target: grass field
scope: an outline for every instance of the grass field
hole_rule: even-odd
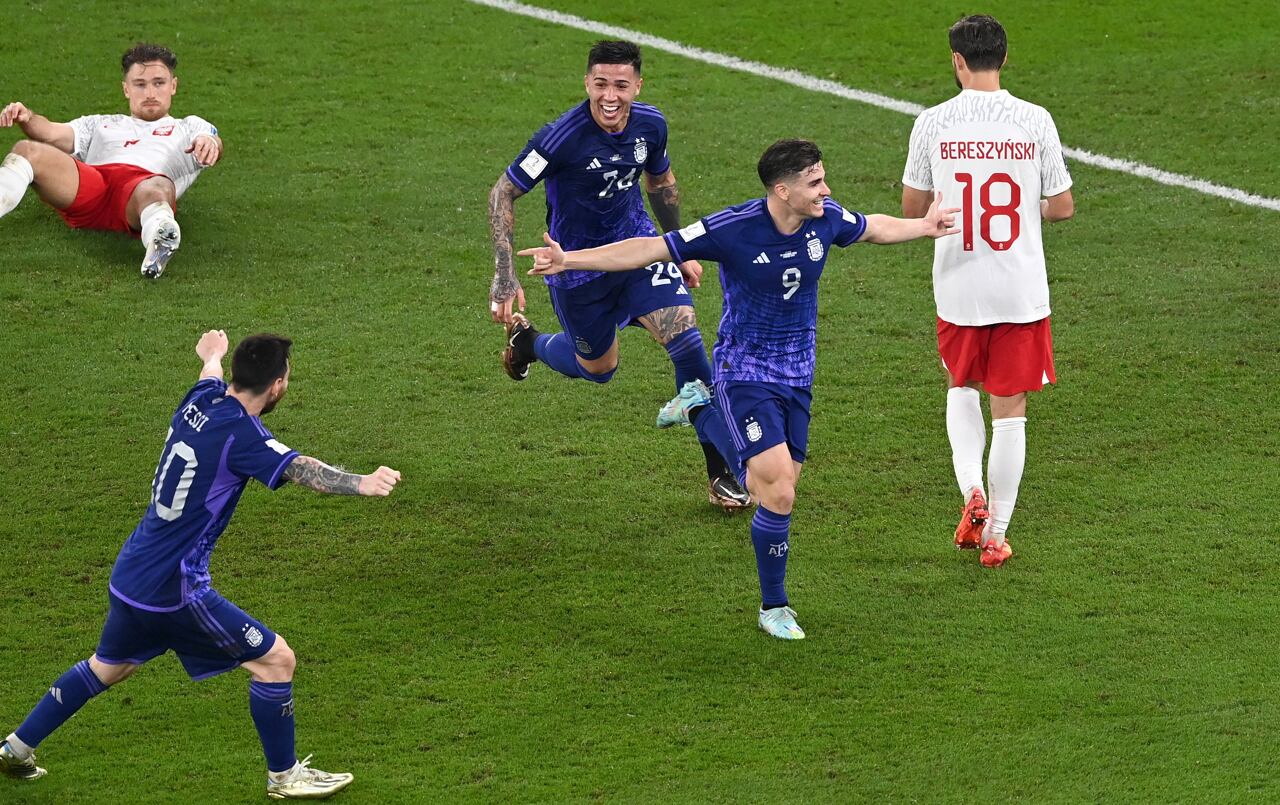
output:
[[[1047,229],[1059,386],[1031,400],[1027,471],[1010,537],[1019,554],[996,573],[950,547],[957,508],[933,335],[930,244],[838,250],[826,265],[810,455],[793,521],[789,590],[810,640],[782,645],[755,630],[756,580],[746,521],[707,507],[692,435],[654,431],[652,413],[673,392],[667,356],[637,330],[622,334],[622,369],[607,387],[568,382],[540,366],[520,385],[503,376],[485,299],[493,264],[485,213],[488,188],[537,127],[578,101],[590,34],[462,2],[107,3],[29,1],[0,5],[0,93],[57,120],[125,108],[117,87],[119,54],[136,38],[168,42],[180,55],[177,114],[199,113],[221,128],[227,155],[182,200],[183,248],[158,283],[138,278],[139,244],[110,234],[71,232],[31,194],[0,226],[0,736],[15,727],[53,679],[95,647],[112,560],[143,511],[169,415],[200,369],[192,348],[201,330],[279,331],[296,339],[291,395],[266,423],[290,447],[360,472],[387,463],[405,475],[393,498],[369,502],[251,486],[212,561],[219,590],[286,636],[297,653],[298,749],[318,766],[357,774],[338,802],[519,801],[1275,801],[1280,795],[1275,745],[1280,426],[1280,214],[1085,166],[1073,166],[1077,219]],[[1266,3],[990,3],[1011,34],[1004,88],[1052,110],[1065,144],[1280,198],[1278,26]],[[193,685],[169,656],[97,699],[40,747],[50,776],[27,786],[0,779],[1,802],[251,802],[263,798],[264,771],[241,672]],[[755,159],[778,136],[810,136],[822,144],[834,197],[853,210],[896,212],[910,117],[649,50],[642,98],[666,112],[687,220],[759,194]],[[723,3],[539,1],[545,6],[929,106],[953,94],[944,31],[963,9],[931,1],[883,12],[843,1],[797,11],[762,0]],[[535,243],[543,224],[541,190],[517,203],[517,243]],[[713,268],[696,301],[708,344],[720,309]],[[553,319],[545,290],[526,282],[533,321]],[[20,135],[0,130],[0,152]]]

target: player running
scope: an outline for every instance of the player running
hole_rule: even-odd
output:
[[[296,659],[285,639],[226,599],[210,586],[209,558],[251,477],[274,490],[288,480],[324,493],[386,497],[397,484],[401,473],[383,466],[368,475],[349,474],[292,450],[274,439],[259,418],[277,405],[289,386],[289,339],[271,335],[250,336],[238,344],[232,359],[232,385],[223,382],[222,360],[229,346],[223,331],[208,331],[198,341],[195,351],[204,363],[200,377],[174,413],[152,486],[151,502],[142,521],[123,545],[110,576],[108,613],[95,654],[65,672],[13,733],[0,746],[0,772],[29,781],[47,773],[35,763],[34,750],[90,699],[128,677],[150,659],[173,649],[192,680],[202,680],[240,666],[250,672],[249,709],[263,746],[268,768],[267,793],[273,798],[325,798],[351,784],[352,774],[317,771],[295,757],[292,680]]]
[[[495,273],[490,296],[493,320],[506,323],[507,345],[503,355],[503,367],[512,379],[524,380],[532,363],[539,360],[564,376],[605,384],[618,367],[617,329],[634,323],[644,327],[667,351],[674,366],[676,389],[696,378],[710,383],[711,373],[688,288],[699,286],[702,268],[695,260],[678,264],[657,258],[641,273],[610,276],[598,270],[546,278],[552,303],[564,331],[552,334],[539,333],[519,311],[525,308],[524,292],[516,278],[512,261],[514,201],[545,180],[548,227],[553,236],[569,248],[586,248],[658,233],[645,211],[638,184],[643,181],[654,215],[665,233],[680,227],[680,198],[667,153],[667,122],[657,108],[634,101],[642,86],[640,49],[628,41],[599,41],[590,50],[585,78],[586,100],[537,132],[498,180],[488,200],[495,255]],[[731,511],[749,506],[751,501],[713,445],[703,442],[710,502]]]
[[[176,56],[167,48],[152,44],[137,44],[122,56],[124,94],[129,103],[130,115],[90,115],[62,123],[53,122],[15,101],[0,109],[0,128],[18,124],[28,139],[17,142],[0,165],[0,217],[15,209],[29,185],[73,227],[125,232],[141,238],[147,250],[140,269],[143,277],[158,278],[181,243],[181,231],[175,218],[176,202],[202,170],[217,163],[224,149],[216,127],[199,117],[172,118],[169,113],[178,85]]]
[[[750,526],[762,595],[757,624],[771,636],[784,639],[804,638],[785,589],[791,515],[798,477],[807,454],[811,393],[816,353],[817,285],[831,247],[866,242],[885,244],[953,234],[951,209],[939,209],[941,198],[935,199],[922,218],[909,220],[848,211],[831,199],[819,148],[806,140],[782,140],[770,146],[758,162],[758,172],[767,195],[707,216],[683,229],[658,237],[641,237],[602,247],[566,252],[547,234],[547,246],[520,251],[536,260],[531,274],[553,275],[568,269],[624,271],[659,261],[718,260],[725,304],[713,356],[716,374],[714,397],[700,379],[691,381],[659,412],[658,425],[692,424],[702,439],[709,440],[735,460],[738,476],[759,503]]]
[[[923,214],[936,190],[961,206],[960,237],[936,242],[933,272],[939,352],[950,379],[945,416],[956,477],[964,502],[954,544],[963,549],[981,548],[980,563],[987,567],[998,567],[1013,554],[1006,537],[1024,468],[1027,393],[1056,381],[1051,340],[1049,293],[1042,240],[1042,222],[1067,220],[1074,215],[1071,181],[1054,121],[1048,111],[1000,90],[1000,72],[1007,54],[1006,32],[993,17],[979,15],[962,18],[949,29],[953,69],[961,94],[922,113],[914,124],[903,179],[902,207],[905,215]],[[992,434],[987,471],[988,488],[984,486],[981,468],[987,433],[979,397],[984,389],[989,396]]]

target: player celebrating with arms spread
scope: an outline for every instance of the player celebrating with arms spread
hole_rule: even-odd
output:
[[[807,453],[811,392],[816,356],[817,288],[831,245],[846,247],[858,242],[885,244],[953,234],[951,210],[939,209],[940,198],[934,200],[922,218],[909,220],[847,211],[831,199],[819,148],[806,140],[782,140],[771,145],[757,163],[767,196],[713,214],[664,237],[641,237],[598,248],[566,252],[546,234],[547,246],[519,252],[535,258],[534,274],[556,274],[567,269],[623,271],[660,261],[705,259],[719,261],[725,306],[713,355],[716,375],[714,398],[701,381],[692,381],[659,413],[659,425],[692,424],[703,437],[737,460],[739,477],[759,502],[751,526],[762,598],[757,624],[771,636],[786,639],[804,638],[785,590],[790,523],[798,476]]]
[[[175,411],[153,483],[151,502],[140,524],[125,542],[113,568],[109,586],[109,609],[96,652],[65,672],[13,733],[0,744],[0,772],[19,779],[36,779],[46,772],[35,763],[34,749],[92,698],[128,677],[148,660],[173,649],[192,679],[201,680],[242,666],[250,673],[249,708],[265,752],[268,771],[267,794],[274,798],[324,798],[348,786],[354,777],[348,773],[332,774],[312,768],[295,756],[292,678],[297,660],[286,640],[221,596],[210,584],[208,560],[251,477],[274,490],[288,480],[324,493],[386,497],[397,484],[401,473],[383,466],[370,475],[353,475],[296,452],[277,441],[259,420],[283,398],[290,382],[289,339],[271,335],[249,336],[238,345],[232,359],[232,385],[223,382],[222,360],[229,346],[224,331],[209,331],[197,342],[196,353],[204,363],[200,378]]]
[[[1047,111],[1000,90],[1000,71],[1008,54],[1005,30],[993,17],[978,15],[961,18],[949,31],[958,96],[923,112],[914,124],[903,180],[903,214],[922,214],[936,190],[961,204],[961,237],[936,242],[933,272],[939,350],[949,377],[946,420],[956,478],[965,502],[954,540],[958,548],[981,548],[980,561],[986,567],[997,567],[1013,554],[1006,537],[1024,467],[1027,393],[1056,381],[1052,354],[1049,295],[1040,224],[1068,219],[1075,213],[1070,178],[1053,118]],[[981,389],[989,394],[992,434],[988,468],[990,508],[984,491],[982,465],[987,433],[979,398]]]
[[[129,103],[130,115],[92,115],[61,123],[53,122],[15,101],[0,109],[0,128],[17,124],[29,139],[17,142],[0,165],[0,217],[15,209],[29,185],[34,185],[41,199],[57,210],[69,226],[139,234],[147,250],[140,269],[143,277],[158,278],[181,243],[181,231],[174,217],[177,200],[202,170],[218,162],[224,147],[213,124],[193,115],[178,120],[169,115],[173,96],[177,93],[176,56],[167,48],[152,44],[137,44],[122,56],[123,92]]]
[[[488,201],[495,254],[495,275],[490,293],[493,320],[506,323],[507,343],[502,362],[510,378],[523,381],[535,359],[564,375],[604,384],[614,375],[618,364],[617,328],[633,323],[641,324],[667,351],[674,366],[677,390],[694,378],[710,382],[711,372],[685,279],[691,287],[698,287],[702,267],[692,260],[681,264],[655,260],[644,273],[609,276],[597,270],[547,278],[552,303],[564,332],[539,334],[513,304],[524,310],[524,292],[515,276],[512,255],[514,201],[545,179],[548,227],[553,236],[569,248],[589,248],[633,237],[658,234],[641,201],[637,178],[642,178],[655,216],[666,233],[680,227],[680,203],[676,180],[667,157],[667,122],[657,108],[634,101],[642,86],[640,49],[628,41],[599,41],[591,49],[584,81],[588,99],[538,131],[494,186]],[[710,502],[731,511],[749,506],[749,498],[714,447],[704,442]]]

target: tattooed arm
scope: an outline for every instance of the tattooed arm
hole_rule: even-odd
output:
[[[495,271],[490,294],[490,307],[493,321],[507,323],[511,321],[513,301],[522,312],[526,306],[524,292],[515,275],[512,256],[513,248],[514,201],[524,193],[513,184],[504,171],[492,189],[489,198],[489,220],[494,251]]]
[[[389,494],[401,477],[399,472],[386,467],[380,467],[375,472],[368,475],[352,474],[330,466],[313,457],[298,455],[284,471],[284,478],[319,492],[333,494],[375,496],[385,496]]]
[[[670,232],[680,228],[680,196],[674,173],[670,169],[658,176],[644,175],[645,186],[651,209],[663,232]],[[699,288],[702,271],[701,264],[693,260],[682,263],[679,268],[689,288]]]
[[[680,200],[678,186],[673,172],[669,170],[658,176],[644,175],[646,191],[652,211],[663,232],[669,232],[680,228]]]

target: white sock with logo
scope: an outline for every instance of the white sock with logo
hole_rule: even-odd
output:
[[[24,195],[28,187],[34,180],[33,168],[28,160],[20,155],[11,153],[5,157],[0,166],[0,216],[5,215],[16,207]]]
[[[174,222],[175,228],[177,225],[174,216],[174,210],[165,202],[160,201],[150,204],[140,212],[141,236],[142,242],[148,247],[155,236],[157,228],[166,220]]]
[[[947,430],[952,450],[953,468],[961,491],[967,501],[972,489],[983,489],[982,460],[986,445],[986,427],[981,408],[979,392],[973,388],[962,386],[949,389],[947,397],[946,418]]]
[[[1016,502],[1025,463],[1025,430],[1026,416],[992,420],[992,441],[988,466],[991,497],[989,504],[990,515],[989,536],[1003,542]]]

